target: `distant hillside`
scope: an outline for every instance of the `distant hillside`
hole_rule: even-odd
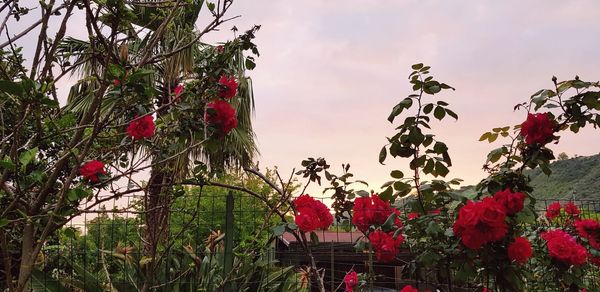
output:
[[[552,163],[550,167],[552,171],[551,175],[547,176],[538,169],[527,172],[532,180],[531,184],[534,188],[533,196],[539,199],[561,199],[565,200],[572,199],[600,200],[600,154],[591,156],[582,156],[574,158],[562,160],[558,160]],[[469,186],[461,188],[460,192],[468,194],[473,192],[473,186]]]

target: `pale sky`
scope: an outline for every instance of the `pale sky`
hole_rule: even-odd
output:
[[[585,81],[598,81],[600,77],[600,1],[416,1],[353,0],[337,1],[283,1],[236,0],[229,12],[230,17],[238,14],[242,17],[224,25],[220,32],[210,34],[204,41],[213,43],[233,36],[229,30],[235,24],[242,32],[255,24],[263,25],[256,38],[261,55],[257,61],[257,68],[249,73],[253,80],[256,103],[255,126],[261,155],[258,159],[262,168],[277,166],[285,176],[306,157],[326,157],[336,174],[341,172],[341,164],[348,162],[357,178],[368,181],[372,189],[378,190],[380,185],[388,180],[391,169],[408,169],[408,160],[388,159],[386,167],[377,162],[378,152],[395,129],[386,119],[392,107],[411,92],[407,79],[411,64],[422,62],[432,66],[432,72],[438,80],[454,86],[457,90],[441,96],[460,117],[457,122],[446,120],[443,124],[433,123],[438,138],[447,142],[454,164],[447,178],[464,178],[466,184],[476,183],[485,175],[481,170],[487,151],[501,146],[477,141],[481,134],[497,126],[515,125],[525,119],[525,112],[513,112],[513,106],[528,99],[538,89],[552,87],[551,78],[555,74],[560,80],[572,78],[577,74]],[[592,129],[587,129],[577,136],[564,134],[559,145],[550,145],[556,154],[564,152],[570,155],[591,155],[599,152],[600,134]],[[34,11],[19,23],[8,23],[12,34],[39,17],[39,11]],[[85,37],[86,33],[81,26],[70,26],[69,33],[78,37]],[[206,23],[208,16],[204,10],[197,27]],[[68,91],[68,84],[63,83],[62,94]],[[75,15],[74,19],[83,23],[82,15]],[[26,54],[33,48],[25,45]]]
[[[521,123],[527,114],[513,111],[513,105],[527,100],[537,89],[553,87],[551,79],[554,74],[561,80],[571,79],[577,74],[584,80],[597,82],[600,78],[600,1],[311,1],[253,1],[235,2],[230,15],[241,14],[241,18],[224,27],[235,25],[242,31],[254,24],[263,25],[256,38],[261,54],[256,69],[248,74],[253,78],[256,103],[255,125],[261,154],[259,159],[261,167],[277,165],[282,172],[288,174],[293,167],[299,167],[301,160],[310,156],[327,158],[335,172],[340,172],[342,163],[349,162],[356,177],[368,181],[375,191],[387,180],[391,169],[408,169],[408,160],[389,159],[384,167],[377,162],[378,152],[395,129],[386,119],[392,107],[411,92],[407,79],[411,64],[422,62],[432,66],[432,72],[437,79],[455,87],[457,91],[445,93],[442,97],[459,116],[459,121],[445,120],[442,124],[433,123],[438,137],[447,142],[454,164],[447,178],[462,177],[467,184],[476,183],[486,175],[481,168],[489,151],[502,145],[477,141],[480,135],[494,127]],[[590,127],[576,136],[563,133],[560,145],[550,145],[556,154],[564,152],[570,155],[590,155],[599,153],[600,135]],[[225,28],[221,34],[215,34],[206,40],[215,41],[231,33]]]

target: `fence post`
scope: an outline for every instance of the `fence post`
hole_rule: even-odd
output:
[[[234,226],[234,198],[232,192],[230,191],[226,198],[225,230],[224,241],[225,239],[224,253],[224,257],[223,276],[224,280],[230,273],[232,271],[234,259],[233,248]],[[231,280],[226,280],[224,287],[224,292],[233,292],[233,284]]]

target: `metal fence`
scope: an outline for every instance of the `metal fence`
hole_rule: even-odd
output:
[[[112,201],[100,209],[87,212],[73,220],[46,244],[30,283],[31,291],[139,291],[145,289],[152,291],[274,291],[311,290],[314,284],[306,267],[310,260],[295,238],[286,233],[280,237],[274,237],[272,228],[280,222],[260,200],[245,194],[234,192],[228,204],[226,193],[189,193],[174,200],[164,241],[154,262],[144,255],[144,216],[140,197],[131,196]],[[313,254],[328,291],[344,291],[343,278],[349,270],[364,272],[370,255],[355,251],[354,244],[363,234],[339,223],[326,231],[318,231],[319,243],[312,247]],[[481,291],[481,283],[458,284],[452,283],[453,271],[431,268],[416,267],[416,273],[406,264],[414,258],[408,251],[403,251],[395,262],[388,264],[373,264],[376,277],[373,289],[379,291],[396,291],[409,284],[419,288],[423,291]],[[598,219],[600,201],[575,201],[584,216]],[[587,275],[591,291],[600,291],[600,270]],[[544,212],[550,201],[538,201],[537,208],[540,213]],[[556,222],[566,223],[567,219],[563,218]],[[320,198],[327,204],[330,198]],[[539,291],[551,291],[545,288]]]

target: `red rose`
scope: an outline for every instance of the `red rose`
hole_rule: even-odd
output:
[[[232,77],[228,78],[228,77],[224,75],[220,77],[219,84],[221,88],[218,93],[219,97],[227,99],[229,99],[233,97],[237,94],[238,83],[236,81],[234,77]]]
[[[207,114],[206,121],[210,124],[215,125],[220,127],[221,131],[224,135],[228,134],[232,129],[237,127],[237,119],[235,110],[231,106],[228,102],[221,100],[216,100],[206,105],[209,110]]]
[[[553,230],[541,234],[542,239],[546,240],[549,256],[557,260],[570,265],[580,266],[585,264],[588,254],[586,248],[576,242],[572,236],[561,230]]]
[[[565,212],[573,217],[579,217],[580,213],[580,211],[578,207],[572,202],[568,202],[564,207]]]
[[[392,213],[397,213],[395,224],[400,229],[403,225],[398,216],[400,215],[400,211],[390,206],[389,202],[380,199],[375,193],[370,197],[357,197],[354,202],[352,222],[360,231],[365,232],[368,230],[370,225],[382,225]]]
[[[589,258],[590,263],[598,267],[600,267],[600,257],[598,257],[590,255]]]
[[[87,162],[82,166],[80,167],[79,171],[81,175],[85,179],[95,183],[99,181],[99,175],[101,174],[105,175],[107,174],[105,170],[104,171],[104,166],[103,162],[96,160],[92,160]]]
[[[223,53],[224,51],[224,47],[221,45],[219,45],[215,47],[216,51],[219,53]]]
[[[592,219],[584,219],[576,222],[575,225],[576,229],[581,237],[586,238],[594,249],[600,250],[600,222],[596,221]]]
[[[436,209],[428,211],[428,214],[433,215],[437,215],[441,214],[441,209],[439,208]]]
[[[114,79],[113,82],[114,86],[116,87],[120,85],[120,81],[118,79]]]
[[[408,220],[410,220],[415,219],[420,217],[420,214],[418,213],[412,212],[408,214]]]
[[[399,251],[400,246],[404,241],[404,237],[400,234],[395,240],[392,234],[389,234],[380,230],[375,231],[370,233],[368,237],[371,244],[375,252],[376,257],[378,262],[390,262],[394,260]]]
[[[175,98],[179,98],[179,97],[184,91],[184,86],[183,84],[179,84],[174,88],[174,92],[173,90],[175,97]]]
[[[346,290],[346,291],[351,292],[352,292],[354,288],[358,285],[358,277],[356,272],[355,271],[351,271],[345,275],[343,280],[345,284]]]
[[[295,221],[301,231],[310,232],[319,229],[327,229],[333,222],[333,217],[327,207],[320,201],[316,200],[312,197],[306,194],[298,197],[293,202],[296,212]]]
[[[453,226],[454,233],[461,238],[462,243],[468,248],[473,249],[478,249],[483,245],[489,242],[497,241],[503,238],[509,228],[505,222],[506,213],[503,206],[498,203],[491,197],[487,197],[479,202],[468,201],[467,204],[460,209],[458,217]]]
[[[545,215],[550,221],[559,216],[560,216],[561,206],[562,205],[558,202],[557,202],[550,204],[547,208]]]
[[[524,206],[525,194],[520,192],[513,193],[510,189],[505,189],[494,194],[494,199],[505,208],[507,215],[513,215],[523,210]]]
[[[522,123],[520,133],[525,139],[526,144],[530,145],[535,144],[539,144],[543,145],[551,141],[553,137],[554,129],[554,122],[549,117],[547,113],[540,113],[538,114],[528,114],[527,120]]]
[[[526,238],[522,237],[517,237],[513,242],[509,244],[508,249],[508,256],[511,261],[514,261],[519,264],[525,264],[532,255],[532,248],[530,242]]]
[[[410,285],[406,285],[408,286],[404,286],[403,289],[400,290],[400,292],[419,292],[418,289],[414,288]]]
[[[154,136],[155,127],[152,115],[147,115],[138,119],[137,115],[135,120],[130,123],[127,129],[128,135],[132,137],[136,140],[139,140],[143,138],[148,138]]]
[[[295,222],[298,226],[301,231],[307,232],[311,232],[319,228],[320,224],[316,213],[313,209],[309,208],[302,208],[296,210]]]

